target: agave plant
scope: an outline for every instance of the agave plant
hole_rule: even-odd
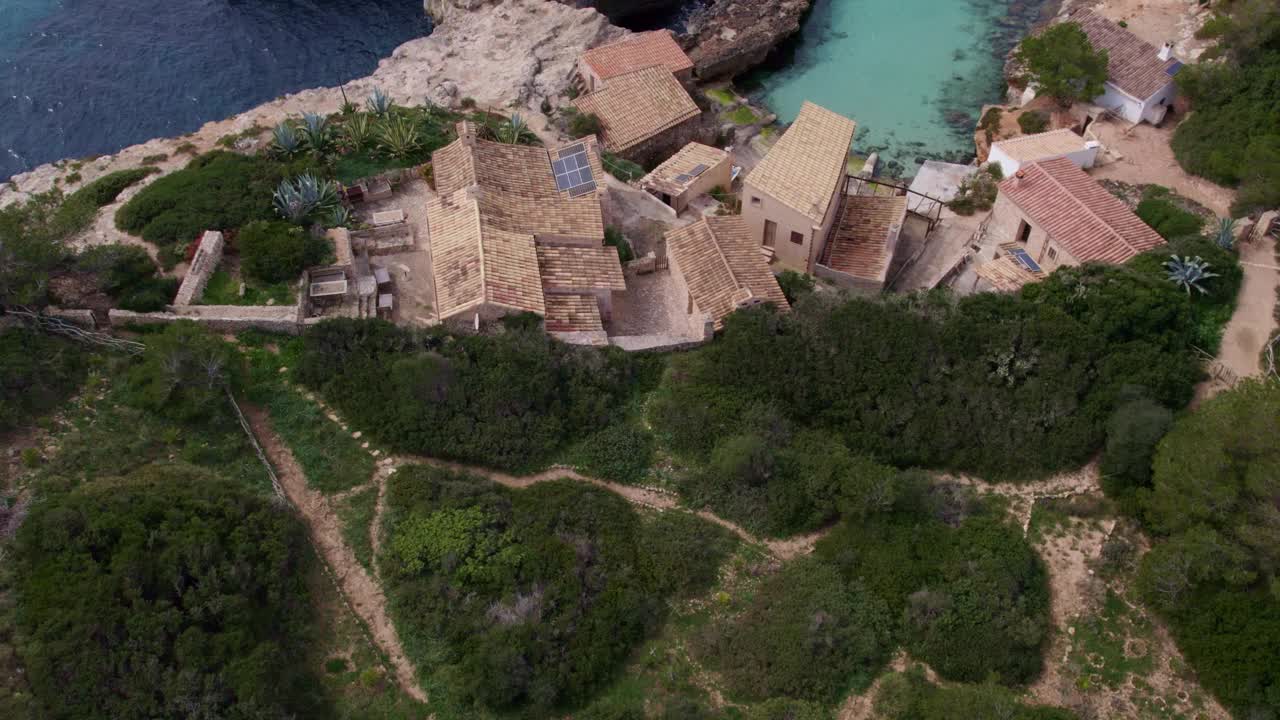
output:
[[[510,144],[530,144],[536,137],[529,128],[527,123],[519,113],[513,113],[510,117],[498,130],[497,135],[500,141]]]
[[[421,146],[419,130],[415,124],[403,117],[395,117],[383,123],[379,135],[379,146],[391,157],[400,159],[408,156],[417,151]]]
[[[314,153],[322,153],[327,149],[331,135],[331,130],[326,117],[313,112],[308,112],[303,115],[303,120],[300,130],[305,141]]]
[[[1176,255],[1171,255],[1171,259],[1165,263],[1168,279],[1177,285],[1184,288],[1189,296],[1193,288],[1203,294],[1207,292],[1200,283],[1210,278],[1217,277],[1217,273],[1209,272],[1210,265],[1198,255],[1193,259],[1188,256],[1180,258]]]
[[[299,150],[300,140],[292,125],[287,122],[280,122],[273,130],[273,142],[272,151],[277,154],[283,156],[290,156]]]
[[[273,200],[276,211],[283,217],[295,223],[301,223],[311,217],[328,212],[338,205],[339,193],[337,183],[330,180],[322,180],[308,173],[299,176],[292,180],[286,179],[281,181],[273,196]]]
[[[392,109],[393,104],[389,96],[384,93],[380,88],[375,88],[366,101],[366,106],[371,113],[380,116],[386,115]]]
[[[1238,221],[1228,217],[1223,217],[1218,220],[1217,229],[1215,237],[1215,241],[1219,247],[1229,250],[1234,246],[1235,240],[1235,229]]]
[[[373,126],[369,114],[359,113],[347,119],[342,128],[342,136],[345,143],[352,151],[358,152],[368,145],[373,135]]]
[[[330,212],[326,221],[326,227],[332,228],[345,227],[349,227],[352,221],[352,216],[350,210],[345,206],[340,204],[333,207]]]

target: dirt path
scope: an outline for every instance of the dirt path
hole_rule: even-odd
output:
[[[1093,461],[1078,470],[1064,472],[1039,481],[1024,483],[994,483],[969,476],[943,473],[934,474],[936,479],[943,482],[951,482],[971,487],[983,495],[998,495],[1010,502],[1008,512],[1017,520],[1025,532],[1029,525],[1032,510],[1036,501],[1041,499],[1066,497],[1100,491],[1100,474],[1097,462]]]
[[[1254,376],[1261,372],[1260,355],[1275,326],[1274,311],[1277,299],[1276,290],[1280,275],[1276,269],[1275,250],[1276,239],[1268,236],[1256,241],[1240,244],[1239,251],[1244,277],[1237,300],[1237,307],[1223,334],[1218,360],[1238,377]]]
[[[398,465],[421,464],[484,477],[503,486],[519,489],[527,488],[535,484],[562,479],[569,479],[594,485],[619,495],[630,503],[661,511],[681,508],[678,498],[671,494],[634,486],[625,485],[588,476],[568,468],[553,468],[531,475],[517,476],[478,467],[420,456],[402,455],[395,458]],[[748,543],[764,545],[777,559],[786,560],[812,552],[814,544],[826,531],[822,530],[810,534],[779,540],[762,539],[755,536],[740,526],[708,511],[696,511],[697,516],[727,529]]]
[[[399,685],[411,696],[421,702],[427,702],[427,696],[417,684],[415,669],[405,654],[386,610],[386,598],[379,584],[364,570],[342,538],[341,524],[327,499],[320,493],[309,488],[304,473],[288,447],[275,433],[264,410],[245,403],[244,411],[255,434],[276,470],[285,493],[298,510],[309,529],[315,545],[336,577],[343,594],[369,629],[378,647],[389,659],[395,671]]]

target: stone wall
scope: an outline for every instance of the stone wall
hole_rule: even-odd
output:
[[[217,268],[222,258],[224,243],[223,235],[216,231],[206,231],[202,237],[198,248],[174,300],[174,306],[189,306],[198,301],[202,295],[209,278]]]
[[[618,154],[619,156],[648,168],[668,158],[690,142],[715,143],[715,128],[704,119],[704,115],[698,115],[683,123],[660,133]]]
[[[141,325],[167,324],[181,320],[192,320],[214,331],[232,333],[250,329],[292,334],[300,334],[302,327],[302,309],[300,305],[286,306],[169,306],[165,312],[140,313],[118,309],[111,309],[108,314],[112,325],[126,324]]]

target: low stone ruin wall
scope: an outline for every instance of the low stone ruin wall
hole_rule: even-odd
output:
[[[220,232],[208,231],[201,238],[199,247],[194,255],[189,269],[174,300],[174,306],[189,306],[198,301],[202,295],[209,279],[221,261],[224,247],[224,238]]]
[[[265,331],[300,335],[302,328],[302,309],[300,305],[284,306],[232,306],[200,305],[196,306],[169,306],[165,312],[140,313],[118,309],[110,310],[109,317],[113,325],[131,324],[136,325],[166,324],[180,320],[191,320],[217,332],[237,332],[248,329],[257,329]]]

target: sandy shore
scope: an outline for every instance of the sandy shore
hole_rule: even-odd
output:
[[[316,88],[290,94],[224,120],[207,123],[197,131],[181,137],[156,139],[84,162],[58,161],[15,176],[0,186],[0,207],[29,198],[30,194],[48,191],[58,185],[68,191],[107,173],[141,165],[147,156],[165,155],[169,158],[155,165],[166,173],[186,165],[192,155],[215,149],[220,138],[260,128],[264,129],[307,111],[333,113],[341,107],[344,95],[358,103],[379,87],[400,104],[419,104],[425,99],[443,105],[456,105],[464,98],[473,98],[479,106],[505,111],[520,109],[534,123],[543,116],[536,110],[544,97],[556,104],[570,77],[576,57],[584,50],[625,31],[611,25],[593,9],[577,9],[549,0],[510,0],[449,13],[429,36],[406,42],[381,62],[373,74],[337,88]],[[74,170],[82,179],[76,184],[64,182]],[[458,6],[480,5],[466,0],[450,0]]]

